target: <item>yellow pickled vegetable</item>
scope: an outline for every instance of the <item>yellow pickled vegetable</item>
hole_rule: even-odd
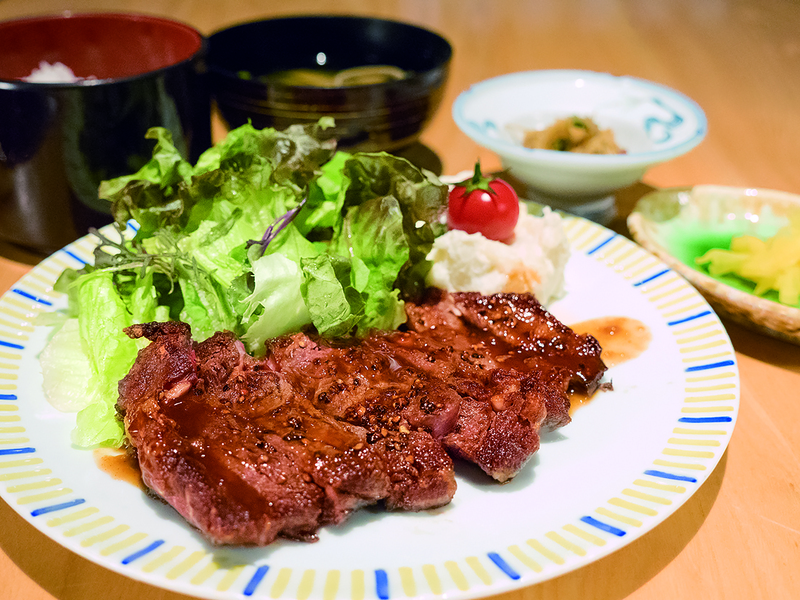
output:
[[[773,237],[763,240],[750,235],[745,235],[733,238],[729,250],[714,248],[695,260],[698,265],[708,265],[709,273],[715,277],[733,274],[755,283],[754,294],[763,295],[772,290],[777,291],[779,302],[789,305],[798,305],[800,301],[800,211],[796,211],[790,217],[790,223],[777,232]]]
[[[767,246],[765,241],[764,241],[759,238],[749,235],[745,235],[731,239],[730,250],[734,252],[754,253],[765,250]]]

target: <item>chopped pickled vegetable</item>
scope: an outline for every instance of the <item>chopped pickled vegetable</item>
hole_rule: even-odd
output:
[[[707,265],[709,274],[714,277],[719,277],[732,274],[755,283],[754,294],[762,296],[773,290],[777,292],[779,302],[789,305],[798,305],[800,301],[800,210],[791,215],[789,224],[781,229],[772,237],[764,240],[748,235],[739,236],[732,239],[729,250],[714,248],[695,260],[698,265]]]

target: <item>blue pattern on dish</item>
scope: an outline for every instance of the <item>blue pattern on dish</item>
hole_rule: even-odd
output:
[[[269,569],[269,565],[262,565],[257,568],[254,574],[248,582],[243,591],[244,596],[252,596],[263,579],[267,573]]]
[[[734,366],[736,363],[732,360],[727,360],[721,361],[715,363],[711,363],[702,365],[697,365],[686,368],[686,372],[694,372],[707,370],[729,366]]]
[[[697,479],[693,477],[674,474],[658,470],[646,470],[645,474],[650,476],[673,480],[695,483],[697,482]]]
[[[25,298],[47,306],[53,306],[52,302],[42,298],[40,298],[19,288],[12,288],[11,291]]]
[[[375,575],[376,595],[382,600],[386,600],[390,597],[389,592],[389,584],[387,572],[382,569],[375,570]]]
[[[648,117],[644,122],[644,128],[650,138],[657,144],[665,143],[671,139],[673,129],[679,126],[684,122],[684,118],[677,112],[673,109],[667,106],[664,102],[659,99],[654,97],[650,101],[660,107],[667,111],[671,114],[671,118],[668,122],[654,116]],[[660,139],[655,139],[654,130],[657,127],[663,128]]]
[[[678,320],[666,322],[668,326],[674,326],[686,323],[712,314],[711,311],[703,311],[703,312],[687,317]]]
[[[626,535],[626,531],[623,530],[596,519],[590,516],[584,516],[579,519],[585,523],[603,531],[619,537]]]
[[[130,564],[132,562],[152,552],[165,543],[165,540],[157,540],[144,548],[122,559],[121,563],[124,565]]]
[[[29,447],[24,447],[21,448],[0,449],[0,456],[33,453],[35,452],[35,448]]]
[[[43,507],[33,510],[30,514],[34,517],[70,508],[85,503],[85,499],[79,498],[71,501],[45,507]]]
[[[681,417],[678,422],[689,423],[727,423],[732,422],[732,418],[728,416],[716,416],[712,417]]]
[[[509,577],[514,580],[520,579],[520,575],[498,554],[494,552],[489,552],[487,555],[494,564]]]
[[[0,341],[0,346],[6,347],[19,350],[23,350],[25,347],[19,344],[8,342],[1,340]]]
[[[586,253],[590,256],[604,247],[616,238],[618,236],[614,233],[605,240]]]
[[[639,287],[656,279],[670,272],[670,269],[667,268],[642,280],[638,282],[633,284],[634,287]]]
[[[79,256],[70,250],[65,249],[62,251],[77,261],[84,265],[88,263]]]

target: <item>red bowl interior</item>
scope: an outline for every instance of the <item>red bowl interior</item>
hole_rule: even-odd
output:
[[[165,19],[142,15],[100,14],[63,15],[19,20],[0,23],[0,79],[11,80],[26,77],[44,60],[50,63],[61,62],[67,66],[79,77],[95,77],[99,79],[114,79],[132,77],[173,65],[190,58],[202,48],[203,40],[201,33],[186,25]]]

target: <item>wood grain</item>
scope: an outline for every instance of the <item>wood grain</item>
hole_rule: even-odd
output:
[[[468,169],[479,157],[487,169],[500,167],[496,156],[476,146],[457,129],[449,112],[455,97],[473,83],[506,72],[551,68],[576,68],[636,76],[668,85],[692,97],[706,112],[710,126],[706,140],[690,154],[650,170],[639,184],[618,195],[619,217],[612,227],[624,233],[624,217],[638,197],[650,188],[707,183],[800,191],[800,4],[791,0],[529,0],[503,0],[491,3],[474,0],[339,0],[335,3],[310,0],[283,3],[248,0],[72,0],[71,11],[122,10],[167,16],[192,24],[206,34],[232,23],[278,14],[353,13],[399,19],[432,28],[449,38],[456,52],[443,105],[421,140],[438,157],[446,174]],[[788,599],[800,596],[800,407],[800,348],[764,337],[725,322],[738,355],[742,389],[739,422],[728,450],[712,476],[682,508],[660,526],[609,557],[557,579],[501,596],[505,600],[657,600],[683,598],[724,599]],[[92,600],[100,598],[174,600],[184,597],[140,584],[97,566],[60,547],[26,523],[7,504],[0,502],[0,600]],[[11,286],[40,257],[0,244],[0,292]],[[56,12],[65,5],[55,0],[0,0],[0,20]],[[224,135],[217,123],[216,136]]]

